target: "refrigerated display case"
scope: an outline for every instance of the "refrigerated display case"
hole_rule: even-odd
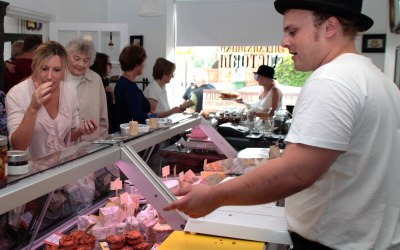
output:
[[[148,173],[143,184],[137,183],[139,190],[148,196],[149,203],[158,203],[157,194],[168,192],[167,187],[148,180],[159,178],[150,169],[143,159],[147,149],[151,149],[155,145],[171,137],[179,134],[195,126],[201,127],[221,149],[227,157],[236,157],[236,152],[203,118],[191,114],[178,116],[174,119],[171,127],[153,129],[148,132],[135,136],[116,134],[109,135],[92,142],[85,142],[48,155],[30,160],[31,167],[28,174],[20,176],[8,176],[8,185],[0,190],[0,249],[36,249],[41,247],[44,239],[54,232],[65,232],[76,226],[78,215],[92,214],[105,204],[107,200],[113,193],[104,188],[117,175],[114,170],[118,168],[117,163],[128,163],[128,169],[133,166],[137,172],[143,169]],[[103,187],[105,191],[95,195],[92,200],[83,199],[72,202],[70,197],[65,194],[65,187],[84,177],[93,175],[97,191]],[[183,217],[179,215],[181,222],[174,224],[170,219],[171,224],[182,229]],[[169,197],[162,197],[162,202],[173,200],[173,195]],[[11,219],[17,219],[14,227],[9,225]],[[78,189],[73,195],[79,194],[83,191]],[[165,214],[165,218],[169,219],[170,215]],[[23,223],[18,223],[21,218]],[[139,156],[138,152],[144,153]],[[140,182],[133,177],[134,181]]]
[[[44,240],[55,232],[66,233],[76,228],[79,216],[95,214],[100,208],[104,207],[110,197],[115,195],[114,191],[110,192],[108,186],[112,179],[118,177],[129,179],[139,190],[147,200],[167,222],[173,230],[207,233],[207,226],[203,223],[211,223],[215,228],[238,227],[244,223],[240,220],[231,225],[225,219],[223,224],[216,220],[208,221],[209,217],[202,219],[191,219],[177,211],[165,213],[161,208],[176,198],[167,187],[146,163],[147,153],[151,152],[154,145],[197,126],[206,134],[227,158],[237,158],[237,152],[204,118],[189,114],[177,116],[171,127],[154,129],[136,136],[113,134],[90,143],[85,142],[48,155],[31,160],[30,172],[25,175],[8,178],[8,185],[0,190],[0,249],[40,249],[43,245]],[[255,213],[265,217],[272,217],[273,222],[262,229],[264,233],[259,238],[282,244],[290,243],[285,222],[280,209],[278,214],[272,213],[268,209],[266,214]],[[71,188],[71,185],[84,186],[86,182],[77,182],[92,175],[96,192],[91,199],[84,199],[82,194],[85,190]],[[21,218],[24,223],[16,222],[17,227],[9,226],[10,219]],[[71,190],[76,190],[68,194],[66,190],[66,185]],[[242,211],[228,211],[230,217],[234,213]],[[211,235],[220,234],[210,230]],[[229,234],[224,237],[237,237]],[[77,195],[82,195],[81,199],[77,199]]]

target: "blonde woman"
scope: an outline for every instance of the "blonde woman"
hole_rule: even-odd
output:
[[[39,46],[34,54],[32,64],[32,75],[28,78],[15,86],[9,91],[6,97],[7,125],[9,133],[9,139],[13,149],[22,150],[28,150],[33,157],[42,155],[63,149],[71,142],[83,135],[93,133],[97,128],[94,122],[90,120],[84,121],[79,128],[79,123],[76,105],[76,100],[71,93],[71,87],[63,82],[67,63],[67,54],[63,46],[57,42],[53,41],[49,41]]]

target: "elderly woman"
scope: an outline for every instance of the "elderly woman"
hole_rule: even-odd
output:
[[[157,59],[153,67],[153,74],[154,82],[150,83],[148,87],[144,91],[145,97],[149,100],[151,108],[151,112],[157,114],[158,117],[161,118],[171,115],[171,114],[183,112],[185,110],[178,107],[170,108],[169,104],[166,90],[165,85],[168,84],[174,75],[175,68],[175,64],[163,58],[157,58]]]
[[[76,96],[78,104],[79,121],[91,119],[99,128],[95,133],[81,137],[85,141],[91,141],[99,137],[108,135],[108,117],[106,96],[101,77],[88,67],[94,62],[96,53],[94,45],[92,41],[82,38],[75,38],[68,42],[65,48],[68,54],[68,68],[65,81],[68,84],[73,86],[73,92]]]
[[[77,140],[80,136],[93,133],[98,127],[90,121],[83,121],[79,127],[78,117],[75,98],[71,93],[71,86],[63,83],[67,62],[67,53],[62,45],[53,41],[49,41],[39,46],[34,54],[32,64],[32,75],[28,78],[15,86],[9,91],[6,97],[7,124],[12,148],[18,150],[28,150],[33,157],[42,155],[63,149],[72,141]]]
[[[123,72],[117,82],[114,90],[116,114],[116,120],[118,124],[126,123],[132,120],[137,121],[142,124],[145,124],[145,120],[147,119],[150,112],[150,104],[135,82],[136,77],[142,74],[145,60],[147,56],[145,51],[140,45],[129,45],[122,50],[119,57],[120,66]]]

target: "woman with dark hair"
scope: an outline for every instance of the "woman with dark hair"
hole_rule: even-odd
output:
[[[111,61],[110,63],[110,58],[107,54],[98,52],[97,51],[96,56],[94,62],[90,67],[90,69],[97,73],[101,77],[106,94],[107,102],[107,106],[109,126],[109,133],[113,133],[117,131],[118,131],[118,127],[114,126],[115,122],[114,123],[115,118],[114,105],[115,101],[114,98],[113,87],[109,85],[110,81],[109,77],[111,72],[112,66]]]
[[[143,64],[147,56],[144,48],[138,45],[128,45],[121,52],[119,58],[120,65],[123,72],[116,84],[114,92],[115,100],[115,106],[116,124],[126,123],[132,120],[137,121],[142,124],[145,124],[145,121],[148,117],[148,113],[150,113],[150,103],[139,88],[135,82],[136,77],[142,74],[144,65]]]
[[[109,56],[107,54],[99,52],[97,52],[93,63],[90,67],[90,69],[94,71],[100,75],[102,79],[103,79],[107,79],[108,78],[111,71],[111,64]],[[104,80],[103,81],[104,84]]]
[[[144,90],[144,94],[149,101],[151,106],[151,112],[156,114],[160,118],[166,117],[172,114],[177,113],[183,112],[185,110],[178,107],[170,108],[168,101],[165,85],[169,83],[172,78],[173,78],[175,69],[175,64],[169,61],[164,58],[157,58],[157,59],[153,67],[153,75],[154,81]]]

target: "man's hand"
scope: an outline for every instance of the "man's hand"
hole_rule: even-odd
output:
[[[180,185],[178,189],[173,193],[177,196],[184,196],[182,197],[163,208],[164,211],[169,211],[175,209],[179,210],[193,218],[196,218],[204,216],[210,213],[215,210],[218,206],[213,199],[213,196],[209,186],[201,184],[190,185],[189,183],[185,185]]]

